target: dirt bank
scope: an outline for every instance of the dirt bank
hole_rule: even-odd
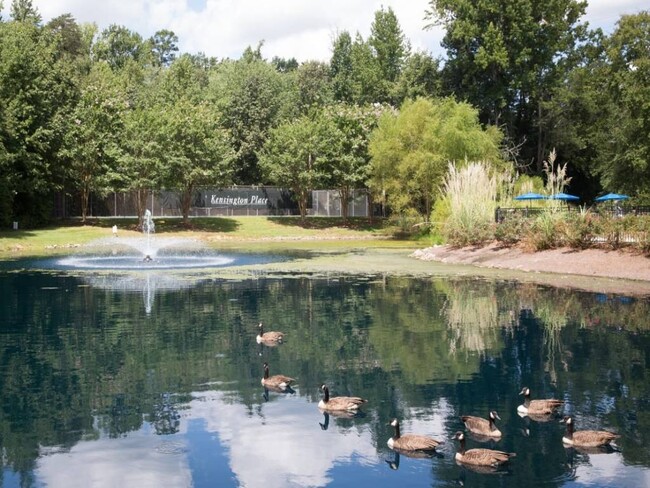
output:
[[[492,244],[484,247],[452,248],[448,246],[436,246],[416,251],[413,256],[421,260],[442,262],[452,264],[469,264],[482,267],[549,273],[558,273],[566,275],[576,275],[635,280],[650,281],[650,258],[643,255],[625,251],[612,251],[593,249],[578,251],[566,248],[556,249],[532,253],[525,252],[517,248],[505,248]]]

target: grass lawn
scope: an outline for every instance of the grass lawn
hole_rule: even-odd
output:
[[[399,233],[397,228],[390,225],[384,220],[375,220],[371,222],[364,218],[350,218],[346,224],[339,218],[312,217],[302,221],[296,217],[241,217],[193,218],[187,226],[178,218],[155,218],[156,235],[185,237],[202,240],[214,248],[233,248],[257,250],[262,248],[275,249],[333,249],[367,247],[419,247],[427,242],[396,238]],[[0,259],[68,253],[74,248],[84,246],[94,240],[112,236],[111,227],[117,224],[119,237],[140,236],[136,219],[94,219],[83,225],[78,221],[71,221],[45,229],[8,231],[0,232]]]

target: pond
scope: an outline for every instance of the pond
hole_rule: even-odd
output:
[[[249,487],[326,486],[648,486],[650,482],[650,303],[649,299],[568,291],[528,283],[470,278],[416,278],[389,276],[244,276],[240,279],[205,278],[202,273],[180,280],[161,272],[140,272],[125,276],[6,270],[0,273],[0,446],[2,450],[2,487],[164,486],[169,487],[245,486]],[[532,398],[560,398],[580,429],[608,429],[621,435],[613,449],[601,453],[563,447],[560,415],[542,422],[517,415],[521,386],[529,386]],[[508,466],[494,473],[477,472],[456,464],[454,433],[463,429],[459,415],[487,416],[489,410],[498,411],[502,439],[483,443],[469,437],[468,447],[490,447],[518,454]],[[418,458],[395,454],[386,444],[393,432],[389,422],[398,417],[404,432],[421,433],[446,442],[435,456]],[[325,416],[317,407],[323,382],[334,395],[358,395],[368,400],[359,416]],[[265,361],[273,374],[283,373],[298,380],[289,394],[263,390],[260,381]],[[286,341],[275,348],[256,343],[257,324],[286,333]]]

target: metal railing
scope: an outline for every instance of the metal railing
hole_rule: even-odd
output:
[[[595,214],[606,216],[612,216],[621,217],[629,215],[650,215],[650,206],[640,206],[642,205],[630,206],[606,205],[601,204],[588,209]],[[542,213],[548,209],[541,207],[522,207],[506,208],[498,207],[495,211],[495,222],[500,223],[507,219],[515,217],[524,218],[533,217]],[[558,211],[569,213],[581,211],[581,207],[571,206],[566,206]]]

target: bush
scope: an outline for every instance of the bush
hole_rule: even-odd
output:
[[[511,246],[521,241],[524,236],[527,224],[530,220],[518,215],[507,216],[503,221],[496,225],[494,235],[497,241],[507,246]]]
[[[563,235],[566,245],[575,249],[585,249],[593,246],[595,239],[601,232],[601,223],[599,217],[589,213],[571,213],[566,216]]]
[[[563,242],[564,219],[562,213],[549,211],[545,211],[534,218],[526,233],[524,240],[525,245],[535,251],[551,249],[561,246]]]

